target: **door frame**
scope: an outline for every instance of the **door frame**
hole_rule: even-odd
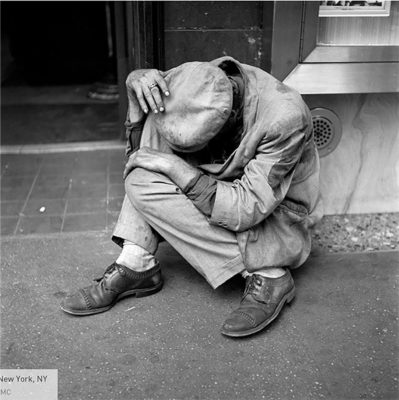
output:
[[[119,116],[121,129],[120,134],[121,139],[125,139],[125,131],[124,124],[128,107],[126,88],[125,84],[128,74],[135,69],[154,68],[163,70],[164,54],[163,21],[163,3],[159,1],[154,1],[143,2],[139,1],[129,2],[118,2],[113,2],[114,11],[117,69],[119,93]]]

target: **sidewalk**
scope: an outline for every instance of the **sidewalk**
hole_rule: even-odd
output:
[[[2,165],[1,200],[1,235],[21,235],[41,233],[51,233],[85,231],[110,231],[115,223],[124,195],[124,186],[122,176],[124,165],[124,149],[93,151],[22,155],[2,155],[1,160]]]
[[[120,249],[109,240],[124,194],[122,177],[124,154],[122,149],[46,154],[1,155],[1,233],[1,368],[59,369],[59,400],[204,399],[339,400],[381,399],[398,399],[398,284],[399,260],[398,241],[399,215],[395,214],[329,216],[315,229],[312,256],[294,275],[297,288],[297,298],[268,329],[255,336],[242,340],[224,338],[218,331],[223,321],[239,302],[243,286],[241,277],[234,278],[215,291],[167,244],[163,243],[157,256],[163,268],[165,286],[159,294],[141,299],[129,298],[120,302],[109,312],[85,318],[76,318],[61,312],[59,303],[66,293],[92,281],[117,257]]]
[[[2,296],[1,323],[2,329],[1,368],[36,368],[59,369],[59,400],[205,399],[240,399],[297,400],[325,399],[338,400],[376,399],[385,400],[398,398],[398,252],[385,252],[320,255],[312,258],[294,274],[297,288],[297,298],[268,329],[255,336],[242,340],[233,340],[222,336],[218,331],[225,317],[238,305],[243,283],[238,276],[215,291],[167,245],[163,244],[158,256],[165,276],[165,286],[159,294],[141,299],[129,298],[120,302],[109,312],[88,317],[74,317],[61,312],[58,304],[68,291],[89,283],[93,278],[101,275],[105,266],[112,262],[117,254],[117,248],[104,233],[75,233],[56,235],[16,236],[3,239],[1,292]]]

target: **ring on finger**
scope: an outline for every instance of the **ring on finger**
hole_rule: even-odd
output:
[[[149,85],[149,89],[151,90],[155,88],[156,86],[157,88],[157,83],[151,83],[153,84]]]

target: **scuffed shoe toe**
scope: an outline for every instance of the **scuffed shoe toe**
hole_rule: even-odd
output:
[[[223,325],[221,331],[224,334],[229,336],[232,334],[238,334],[241,332],[245,332],[255,327],[256,324],[253,318],[249,315],[245,313],[234,311],[226,320]]]
[[[63,311],[73,315],[86,314],[86,313],[90,307],[88,307],[83,291],[84,290],[80,290],[76,292],[68,295],[67,295],[61,303],[60,306]]]

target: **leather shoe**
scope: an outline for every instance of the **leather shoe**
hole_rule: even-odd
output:
[[[162,289],[163,282],[159,264],[148,271],[137,272],[115,262],[107,268],[102,277],[95,280],[95,283],[90,286],[80,289],[75,293],[68,295],[61,304],[61,309],[65,312],[73,315],[84,316],[100,313],[108,310],[116,304],[121,299],[128,296],[144,297],[155,293]]]
[[[243,337],[251,335],[262,330],[272,322],[279,314],[285,303],[289,303],[295,298],[295,284],[288,269],[285,274],[278,278],[269,278],[256,274],[247,277],[245,290],[239,308],[232,312],[222,326],[221,334],[232,337]]]

